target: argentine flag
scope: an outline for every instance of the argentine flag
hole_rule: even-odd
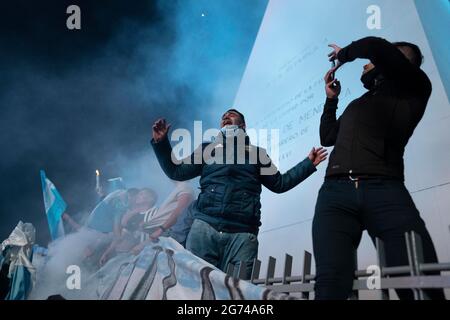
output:
[[[40,170],[41,179],[43,194],[45,209],[49,226],[51,236],[53,241],[59,237],[64,236],[64,230],[62,220],[62,216],[65,211],[67,206],[65,202],[59,193],[54,185],[46,176],[44,171]]]

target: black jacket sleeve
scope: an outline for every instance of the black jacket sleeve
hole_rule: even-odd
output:
[[[334,145],[336,141],[339,129],[340,123],[340,119],[336,119],[336,112],[338,103],[338,99],[331,99],[327,98],[321,118],[320,127],[320,137],[321,145],[325,147],[329,147]]]
[[[317,170],[313,163],[308,157],[283,174],[280,173],[267,154],[263,152],[264,159],[261,168],[260,178],[263,185],[273,192],[278,193],[283,193],[293,188],[299,184],[307,178],[313,173]]]
[[[172,148],[168,139],[168,138],[156,143],[153,139],[151,143],[159,163],[162,169],[167,176],[171,179],[178,181],[184,181],[189,180],[201,175],[202,169],[202,152],[203,150],[202,145],[198,148],[188,157],[184,159],[180,160],[174,161],[175,159],[172,154]]]
[[[369,59],[385,77],[397,81],[401,85],[409,88],[414,92],[422,94],[428,99],[431,93],[431,82],[423,71],[417,66],[413,65],[399,49],[395,45],[384,39],[376,37],[367,37],[351,43],[340,51],[337,58],[342,63],[351,62],[358,58]]]

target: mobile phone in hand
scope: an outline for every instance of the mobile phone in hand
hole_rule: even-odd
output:
[[[336,63],[334,59],[332,62],[331,60],[331,68],[335,68],[336,67]],[[334,80],[335,78],[335,73],[333,73],[335,72],[331,73],[331,80]]]

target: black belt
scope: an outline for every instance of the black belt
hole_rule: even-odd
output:
[[[329,180],[352,181],[373,180],[393,180],[393,178],[391,177],[386,176],[370,175],[341,175],[337,176],[331,176],[325,177],[325,180]]]

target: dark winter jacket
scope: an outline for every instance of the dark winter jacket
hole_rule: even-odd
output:
[[[369,37],[357,41],[342,49],[338,55],[338,60],[343,63],[350,62],[358,58],[370,59],[381,75],[374,87],[362,96],[350,103],[340,117],[336,119],[338,100],[327,99],[321,119],[320,130],[321,145],[326,146],[334,146],[327,169],[326,177],[345,175],[357,176],[362,175],[382,176],[400,180],[404,180],[404,164],[403,157],[405,148],[416,127],[423,115],[432,89],[431,84],[426,74],[418,67],[412,64],[399,49],[389,42],[381,38]]]
[[[293,188],[317,170],[308,157],[284,174],[280,173],[271,161],[264,149],[251,145],[246,134],[244,152],[227,152],[227,144],[232,143],[236,144],[237,138],[225,139],[220,143],[204,143],[189,157],[182,162],[190,161],[190,163],[174,163],[171,157],[172,149],[168,139],[156,143],[152,142],[153,149],[163,170],[169,178],[179,181],[187,180],[200,176],[200,186],[201,192],[194,207],[194,218],[200,219],[210,224],[219,231],[230,232],[246,232],[257,234],[261,224],[260,219],[261,210],[260,195],[262,190],[261,185],[276,193],[285,192]],[[210,156],[202,157],[206,154],[216,158],[214,162]]]

